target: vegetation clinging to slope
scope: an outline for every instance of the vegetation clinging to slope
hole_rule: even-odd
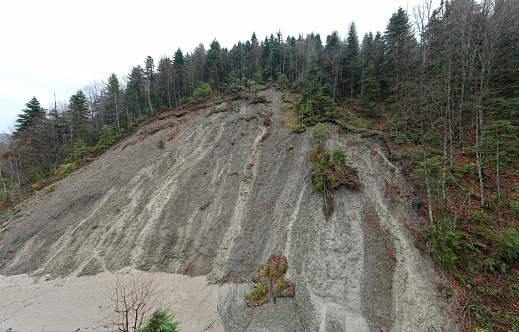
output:
[[[384,32],[368,33],[359,40],[353,23],[344,42],[336,31],[328,35],[324,43],[319,34],[283,38],[281,31],[260,41],[254,33],[250,41],[239,42],[230,49],[222,48],[215,39],[207,52],[202,45],[186,55],[179,48],[172,58],[162,57],[157,64],[150,56],[132,69],[124,88],[116,75],[110,75],[105,83],[90,84],[70,97],[69,101],[44,111],[36,98],[30,99],[17,122],[16,132],[0,141],[0,194],[3,208],[14,206],[22,199],[22,189],[34,190],[48,187],[48,175],[64,177],[90,155],[98,153],[143,122],[162,111],[183,110],[226,93],[230,98],[253,97],[258,87],[275,81],[297,92],[291,106],[296,116],[290,121],[294,131],[304,130],[305,126],[326,119],[368,127],[375,124],[391,138],[393,151],[404,161],[408,174],[418,190],[418,201],[429,227],[425,234],[435,257],[465,292],[466,304],[459,310],[465,323],[490,330],[506,330],[517,326],[519,271],[517,257],[519,242],[517,238],[519,203],[517,138],[519,119],[519,10],[517,1],[486,1],[454,0],[433,9],[427,5],[417,8],[414,23],[406,11],[399,9],[391,17]],[[34,187],[28,186],[38,181],[44,181]]]

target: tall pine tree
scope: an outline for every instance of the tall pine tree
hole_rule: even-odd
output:
[[[69,102],[69,107],[71,138],[74,142],[75,139],[81,139],[85,141],[88,136],[88,130],[87,126],[89,122],[89,111],[88,102],[86,97],[82,90],[80,90],[70,97]]]
[[[30,101],[25,104],[26,108],[22,110],[23,113],[18,115],[18,119],[16,120],[17,124],[15,126],[16,130],[15,134],[20,133],[26,132],[30,129],[38,125],[38,120],[45,116],[45,110],[41,107],[39,102],[36,97],[32,97]]]

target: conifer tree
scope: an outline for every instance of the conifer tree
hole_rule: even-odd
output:
[[[360,103],[364,105],[364,109],[368,114],[368,115],[373,117],[378,115],[377,110],[376,104],[380,101],[381,96],[381,92],[380,85],[377,79],[376,74],[376,70],[374,64],[370,61],[368,65],[364,70],[362,76],[362,85],[360,97]]]
[[[18,119],[16,120],[17,124],[15,125],[16,129],[15,133],[20,133],[27,132],[31,128],[37,126],[37,120],[45,115],[45,111],[40,105],[39,101],[33,96],[30,101],[24,105],[27,107],[21,111],[24,113],[18,115]]]
[[[141,66],[137,65],[138,66],[133,67],[130,74],[128,76],[128,82],[125,89],[124,94],[124,100],[125,106],[128,110],[130,114],[137,117],[141,117],[143,115],[146,101],[146,84],[144,76],[144,72]]]
[[[312,119],[318,116],[320,95],[320,87],[319,78],[320,74],[318,65],[317,64],[317,55],[315,51],[312,51],[310,58],[310,65],[305,76],[302,86],[300,99],[298,104],[302,120],[305,119]]]
[[[185,58],[180,48],[178,48],[174,55],[173,60],[174,79],[175,95],[176,105],[177,107],[181,105],[183,96],[184,96],[185,92],[184,90],[186,85],[185,78]]]
[[[334,102],[335,100],[337,87],[339,83],[339,79],[342,69],[341,59],[342,55],[343,48],[337,31],[334,31],[332,34],[327,36],[325,50],[325,61],[324,68],[329,76],[331,77],[332,83],[332,98]]]
[[[155,72],[155,67],[153,58],[151,56],[147,56],[146,60],[145,61],[145,68],[144,70],[146,86],[146,91],[149,109],[150,113],[154,112],[155,90],[154,92]]]
[[[407,12],[400,7],[397,12],[393,14],[389,21],[384,37],[385,41],[386,51],[388,81],[391,82],[390,87],[396,98],[395,102],[401,102],[403,97],[407,90],[406,86],[414,60],[412,56],[414,49],[417,45],[408,16]]]
[[[344,62],[345,74],[346,86],[347,90],[346,93],[352,98],[357,92],[357,88],[359,81],[360,76],[359,71],[359,42],[356,29],[354,22],[352,22],[348,35],[346,46],[346,56]]]
[[[71,132],[71,139],[73,140],[76,138],[84,140],[88,137],[88,130],[87,126],[89,122],[89,111],[88,102],[86,97],[82,90],[78,90],[75,94],[70,97],[69,102],[69,108]]]
[[[108,82],[106,88],[106,97],[104,101],[104,118],[106,124],[115,126],[117,128],[117,132],[120,132],[122,127],[121,124],[120,113],[121,101],[120,103],[121,95],[120,86],[119,81],[114,72],[108,77]]]
[[[211,84],[213,89],[219,90],[219,85],[220,81],[219,77],[221,73],[222,65],[222,55],[220,46],[219,42],[215,39],[210,45],[210,49],[207,53],[207,61],[209,68],[209,72]]]
[[[164,110],[172,109],[173,107],[174,90],[173,87],[174,81],[172,60],[168,57],[164,57],[160,59],[157,70],[157,89],[159,109]]]

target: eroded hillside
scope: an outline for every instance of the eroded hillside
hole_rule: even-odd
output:
[[[313,189],[306,157],[309,131],[295,134],[282,124],[286,116],[280,110],[283,103],[281,92],[270,88],[260,93],[270,102],[254,104],[238,100],[239,111],[214,112],[224,105],[213,106],[190,112],[178,118],[172,116],[143,127],[76,173],[55,185],[54,192],[40,194],[20,210],[1,221],[0,246],[0,273],[8,275],[26,273],[77,276],[134,269],[207,276],[211,282],[224,283],[220,290],[219,311],[226,331],[388,331],[454,331],[455,327],[437,291],[438,278],[429,259],[416,248],[406,226],[416,226],[419,218],[410,198],[412,191],[403,178],[399,164],[392,159],[384,142],[376,138],[362,138],[357,134],[345,134],[337,124],[327,124],[331,139],[327,144],[343,146],[350,164],[357,168],[362,186],[359,192],[341,188],[335,192],[335,213],[326,221],[321,209],[323,197]],[[296,285],[296,296],[254,308],[247,307],[243,298],[250,286],[228,282],[242,277],[247,278],[274,253],[286,256],[288,261],[288,276]],[[170,123],[157,132],[150,128]]]

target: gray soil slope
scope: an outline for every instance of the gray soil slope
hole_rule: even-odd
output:
[[[329,144],[343,146],[351,164],[358,169],[362,187],[358,192],[340,189],[335,192],[336,211],[328,221],[322,216],[322,196],[313,190],[306,155],[309,131],[293,135],[283,123],[285,115],[279,111],[283,103],[280,91],[270,88],[260,93],[271,103],[251,105],[239,100],[240,110],[210,114],[217,106],[192,111],[179,119],[172,117],[141,129],[71,176],[56,184],[53,192],[39,195],[14,214],[0,221],[0,273],[7,275],[27,273],[77,277],[107,271],[113,272],[133,269],[207,276],[211,282],[222,283],[241,277],[250,278],[254,270],[266,263],[272,253],[285,255],[289,263],[288,278],[296,283],[296,296],[255,308],[245,306],[244,295],[251,286],[226,283],[220,288],[219,310],[225,331],[452,331],[456,329],[436,291],[435,283],[439,281],[431,263],[416,247],[404,223],[416,226],[419,218],[408,195],[412,190],[403,178],[399,164],[390,159],[388,149],[381,140],[342,133],[339,125],[327,124],[331,137]],[[178,123],[149,135],[138,135],[149,128],[170,120]],[[266,127],[263,115],[272,112],[273,125]],[[159,140],[165,141],[165,149],[158,149]],[[167,140],[175,130],[180,130],[174,139]]]

